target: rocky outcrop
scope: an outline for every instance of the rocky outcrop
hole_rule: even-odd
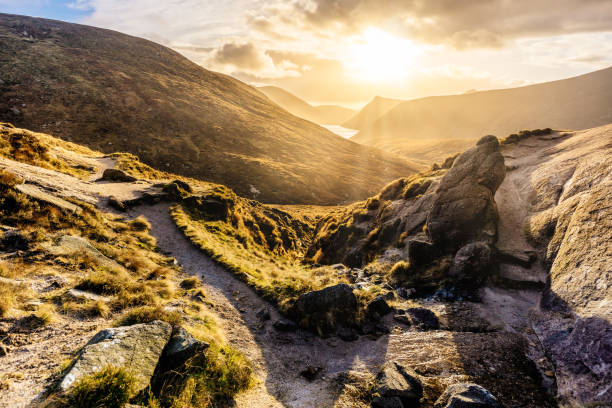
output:
[[[501,406],[495,397],[484,388],[476,384],[470,383],[457,383],[449,386],[436,402],[434,408],[501,408]]]
[[[338,284],[338,285],[327,287],[323,289],[306,293],[300,296],[289,310],[289,314],[298,322],[301,327],[311,330],[323,336],[328,336],[333,334],[341,327],[349,327],[354,326],[358,307],[357,299],[351,287],[346,284]]]
[[[60,384],[60,388],[64,391],[68,389],[82,378],[96,372],[109,365],[123,368],[136,379],[133,390],[133,396],[148,386],[164,349],[170,338],[172,330],[170,324],[159,321],[155,321],[147,324],[139,324],[131,326],[105,329],[96,334],[81,350],[74,364],[67,373]]]
[[[56,245],[51,245],[45,246],[48,252],[54,255],[73,255],[79,253],[85,253],[94,260],[100,266],[115,269],[122,269],[122,267],[115,261],[107,257],[90,244],[90,243],[87,239],[77,236],[69,235],[65,235],[60,237]]]
[[[500,152],[499,143],[495,136],[486,136],[478,141],[477,146],[465,152],[455,159],[452,167],[444,176],[438,188],[437,196],[427,219],[427,231],[432,243],[445,251],[453,252],[470,242],[479,241],[491,244],[495,242],[497,231],[497,222],[498,218],[494,195],[505,176],[505,169],[504,158]]]
[[[552,362],[558,400],[568,405],[612,406],[612,301],[612,242],[610,238],[612,223],[612,125],[573,134],[566,134],[546,149],[544,155],[538,150],[539,163],[526,170],[518,169],[522,177],[529,179],[533,189],[526,229],[541,258],[550,266],[549,279],[550,283],[543,296],[541,311],[532,314],[532,325]],[[514,149],[515,154],[526,154],[520,142]]]
[[[374,385],[371,390],[372,394],[372,408],[405,408],[417,406],[423,395],[423,389],[416,373],[404,365],[394,361],[391,361],[384,364],[376,377]]]

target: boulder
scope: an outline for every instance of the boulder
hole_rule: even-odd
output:
[[[424,308],[414,307],[416,308],[410,308],[406,310],[406,313],[410,318],[411,325],[420,330],[435,330],[439,329],[439,321],[435,313],[428,309]]]
[[[423,389],[416,373],[407,367],[395,361],[389,361],[384,364],[376,377],[372,390],[373,397],[372,402],[372,407],[407,407],[418,406],[419,401],[423,395]]]
[[[391,312],[392,309],[381,294],[374,299],[367,304],[366,309],[366,316],[373,318],[379,318],[384,316]]]
[[[82,378],[95,373],[109,365],[123,368],[135,378],[134,395],[149,386],[153,374],[164,349],[170,338],[172,330],[170,324],[160,321],[155,321],[150,323],[123,327],[105,329],[97,333],[81,350],[74,364],[63,378],[60,384],[61,391],[65,391]]]
[[[317,332],[320,336],[328,336],[334,334],[340,326],[349,327],[354,326],[358,307],[357,299],[351,287],[346,284],[338,284],[338,285],[327,287],[323,289],[306,293],[301,295],[290,309],[289,314],[298,322],[301,327]]]
[[[209,344],[205,342],[196,339],[188,332],[180,326],[172,335],[168,343],[163,352],[160,364],[164,371],[173,369],[182,365],[191,357],[198,353],[204,352],[209,348]]]
[[[105,302],[105,303],[111,300],[107,297],[84,291],[72,288],[66,291],[64,295],[66,299],[72,300],[77,302],[98,301]]]
[[[421,266],[428,265],[441,256],[440,251],[433,245],[431,243],[419,240],[410,240],[408,244],[408,258],[411,265],[416,267]]]
[[[120,182],[133,182],[137,180],[136,178],[119,169],[109,169],[104,170],[101,180],[105,181]]]
[[[279,319],[273,323],[273,327],[278,331],[285,332],[291,332],[295,331],[299,328],[298,327],[296,323],[290,320],[284,319]]]
[[[449,276],[457,282],[468,284],[472,287],[481,285],[489,274],[491,267],[491,258],[492,252],[490,246],[484,242],[475,242],[463,246],[455,255],[449,271]]]
[[[444,393],[439,397],[434,406],[436,408],[501,408],[501,405],[493,395],[484,388],[476,384],[470,383],[459,383],[448,386]]]
[[[453,165],[442,178],[431,210],[427,218],[427,232],[432,243],[446,252],[452,253],[466,244],[475,241],[481,241],[491,244],[496,240],[498,216],[494,198],[495,193],[505,177],[505,167],[504,158],[500,152],[498,139],[493,136],[486,136],[479,141],[475,147],[465,152],[455,159]]]

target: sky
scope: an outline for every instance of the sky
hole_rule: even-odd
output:
[[[377,96],[405,99],[525,85],[575,76],[612,65],[612,0],[209,0],[0,0],[0,11],[51,18],[108,28],[149,39],[171,47],[205,68],[229,74],[253,85],[277,85],[314,104],[339,104],[357,108]]]

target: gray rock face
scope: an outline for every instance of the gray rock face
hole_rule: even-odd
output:
[[[470,383],[457,383],[449,386],[436,402],[434,408],[501,408],[501,406],[495,397],[484,388],[476,384]]]
[[[171,369],[182,364],[191,357],[196,354],[204,351],[209,348],[209,344],[205,342],[196,339],[191,334],[181,327],[174,333],[172,335],[163,353],[163,356],[160,362],[166,369]]]
[[[391,361],[384,364],[380,372],[376,375],[375,383],[372,389],[373,397],[372,406],[377,408],[398,407],[410,407],[416,405],[423,395],[423,389],[417,375],[414,371],[403,365],[393,361]]]
[[[105,181],[122,182],[133,182],[137,180],[135,177],[129,175],[122,170],[118,169],[105,169],[101,179]]]
[[[427,219],[427,227],[429,236],[433,244],[449,252],[453,252],[470,242],[481,241],[492,244],[496,240],[498,215],[494,199],[494,195],[505,176],[505,169],[504,158],[500,152],[497,138],[493,136],[486,136],[479,141],[475,147],[463,153],[454,161],[453,166],[442,178],[437,195]]]
[[[357,299],[350,286],[343,284],[339,284],[316,291],[309,292],[300,296],[292,307],[289,312],[292,317],[303,327],[314,331],[323,336],[328,336],[335,333],[338,328],[342,326],[350,327],[354,325],[358,306]]]
[[[492,251],[488,244],[483,242],[475,242],[463,246],[455,255],[448,275],[460,283],[468,283],[470,286],[481,285],[490,272]]]
[[[60,388],[65,391],[82,378],[98,371],[111,364],[116,367],[122,367],[135,378],[134,395],[148,386],[153,375],[163,350],[170,338],[172,330],[170,324],[159,321],[155,321],[150,323],[116,328],[105,329],[96,334],[81,351],[75,363],[60,383]]]

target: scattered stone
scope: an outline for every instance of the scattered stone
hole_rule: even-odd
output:
[[[373,318],[379,318],[384,316],[391,312],[393,308],[391,308],[383,297],[383,296],[379,295],[374,299],[367,304],[366,309],[366,316]]]
[[[355,329],[347,327],[339,327],[337,331],[337,334],[340,339],[347,342],[356,341],[359,337]]]
[[[122,367],[135,378],[135,385],[132,396],[144,389],[148,386],[163,350],[170,338],[172,330],[168,323],[159,321],[149,323],[123,327],[105,329],[99,332],[84,346],[71,369],[61,381],[60,388],[65,391],[81,378],[94,373],[110,364],[116,367]]]
[[[111,300],[107,297],[84,291],[72,288],[66,291],[64,295],[69,299],[75,301],[79,302],[94,301],[98,301],[107,302]]]
[[[264,321],[270,320],[271,318],[270,310],[266,307],[264,307],[259,310],[259,311],[256,312],[256,316],[259,320],[263,322]]]
[[[448,386],[444,393],[439,397],[434,406],[436,408],[501,408],[501,405],[493,395],[484,388],[476,384],[470,383],[459,383]]]
[[[308,364],[306,368],[300,372],[300,375],[305,378],[309,381],[314,381],[323,368],[319,367],[314,367],[309,364]]]
[[[433,245],[431,243],[419,240],[410,240],[408,244],[408,258],[411,265],[416,267],[421,266],[428,265],[441,256],[440,251]]]
[[[419,401],[423,395],[423,389],[416,373],[407,367],[395,361],[391,361],[384,364],[376,377],[372,392],[374,396],[372,403],[372,407],[407,407],[418,406]]]
[[[405,311],[410,318],[411,324],[416,328],[423,331],[432,330],[439,330],[439,321],[435,313],[428,309],[416,307],[417,308],[410,308]]]
[[[458,283],[468,284],[472,288],[475,286],[480,286],[488,276],[491,268],[491,256],[492,252],[488,244],[484,242],[474,242],[464,246],[456,253],[449,271],[449,276],[453,278]]]
[[[43,303],[39,301],[35,300],[30,300],[32,301],[29,301],[24,305],[23,310],[28,311],[36,311]]]
[[[323,289],[306,293],[301,295],[290,309],[289,314],[298,322],[300,326],[316,332],[320,335],[324,337],[334,334],[340,326],[349,327],[354,326],[358,307],[357,299],[351,287],[346,284],[338,284],[338,285],[327,287]]]
[[[290,320],[284,319],[279,319],[273,323],[273,327],[277,330],[283,332],[292,332],[297,330],[298,329],[298,325],[294,322]]]
[[[505,169],[504,156],[500,153],[499,142],[495,136],[486,136],[479,140],[475,147],[465,152],[455,159],[454,163],[441,180],[436,197],[431,210],[427,218],[427,232],[432,243],[447,252],[453,252],[470,242],[477,241],[493,244],[496,238],[498,218],[497,209],[494,198],[495,193],[505,177]]]
[[[401,287],[397,289],[397,294],[401,297],[405,299],[409,299],[410,298],[416,293],[416,289],[414,288],[405,288]]]
[[[404,314],[399,314],[399,313],[394,315],[394,320],[398,322],[407,326],[411,326],[412,324],[410,317]]]
[[[128,182],[126,183],[134,182],[137,180],[136,178],[119,169],[109,169],[104,170],[101,180],[105,181],[120,182]]]

